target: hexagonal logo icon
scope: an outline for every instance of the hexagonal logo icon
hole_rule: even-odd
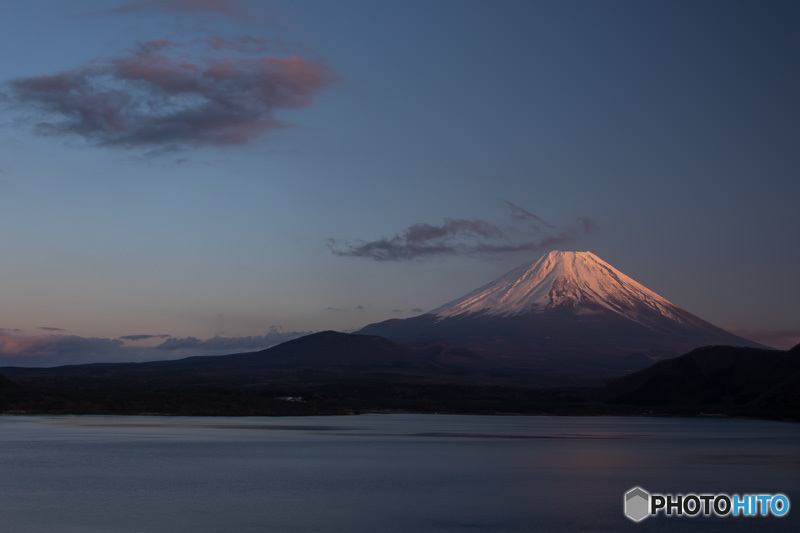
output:
[[[639,487],[635,487],[626,492],[624,504],[624,512],[627,517],[633,521],[638,522],[649,516],[649,511],[650,497],[649,493]]]

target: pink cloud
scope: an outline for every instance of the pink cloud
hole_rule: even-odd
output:
[[[122,341],[114,339],[94,338],[87,338],[71,335],[50,334],[26,336],[0,332],[0,356],[34,356],[38,357],[56,354],[67,354],[80,353],[84,354],[101,353],[106,351],[115,350],[122,345]]]
[[[238,57],[189,59],[170,55],[169,51],[181,45],[172,41],[157,40],[145,43],[123,55],[98,60],[79,68],[56,74],[17,79],[10,82],[11,99],[18,107],[38,111],[45,117],[36,127],[38,133],[52,135],[79,135],[96,145],[131,147],[178,147],[184,145],[224,145],[249,143],[266,131],[286,126],[272,115],[277,111],[310,106],[317,94],[334,80],[334,76],[324,64],[307,60],[301,56],[245,58]]]

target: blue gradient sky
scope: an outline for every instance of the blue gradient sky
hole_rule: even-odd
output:
[[[297,1],[245,2],[210,0],[32,2],[0,3],[0,244],[0,326],[9,335],[112,339],[138,333],[204,338],[265,335],[273,326],[289,331],[356,328],[381,319],[411,316],[460,296],[551,249],[589,250],[681,307],[717,325],[781,348],[800,341],[800,222],[797,217],[800,159],[800,5],[796,2],[643,2]],[[308,93],[302,105],[271,104],[262,117],[283,123],[254,132],[243,125],[236,145],[183,135],[154,140],[124,127],[86,133],[44,132],[37,124],[59,122],[65,115],[43,111],[41,95],[30,90],[36,76],[84,72],[120,58],[151,60],[140,51],[153,39],[181,44],[163,51],[172,59],[202,65],[214,60],[296,59],[326,75],[318,84],[292,77]],[[449,237],[420,243],[441,246],[441,253],[414,255],[406,228],[445,228],[447,218],[461,225]],[[362,245],[389,241],[406,255],[375,260]],[[141,79],[106,87],[138,99]],[[210,52],[209,40],[217,37],[230,45]],[[481,220],[499,232],[475,233]]]

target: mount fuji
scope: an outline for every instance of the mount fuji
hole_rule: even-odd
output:
[[[389,320],[364,327],[356,333],[382,336],[408,346],[427,349],[434,359],[444,364],[474,367],[539,370],[551,376],[615,377],[651,364],[656,360],[680,355],[700,346],[721,345],[764,347],[734,335],[689,313],[634,280],[590,252],[552,251],[531,264],[521,266],[464,296],[417,317]]]
[[[354,334],[327,331],[311,334],[258,352],[139,363],[99,363],[48,368],[0,367],[0,412],[94,414],[277,415],[332,414],[394,410],[418,412],[592,414],[632,414],[647,409],[656,413],[685,415],[713,412],[744,416],[797,419],[799,347],[787,352],[751,349],[758,346],[686,312],[589,252],[551,252],[530,265],[525,265],[472,292],[420,316],[369,325]]]

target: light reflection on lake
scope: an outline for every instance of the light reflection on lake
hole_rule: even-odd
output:
[[[783,493],[800,506],[800,425],[752,420],[591,417],[496,417],[433,415],[366,415],[346,417],[263,418],[107,417],[0,417],[0,522],[8,532],[160,532],[339,531],[358,532],[459,531],[713,531],[798,531],[800,516],[793,508],[785,518],[649,518],[637,525],[622,516],[623,492],[635,485],[659,493]]]

